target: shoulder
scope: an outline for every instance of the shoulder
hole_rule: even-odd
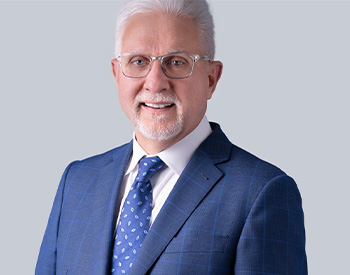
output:
[[[230,165],[234,170],[239,171],[243,174],[248,174],[257,179],[260,179],[264,181],[267,181],[276,177],[282,176],[286,176],[286,173],[278,167],[271,163],[258,157],[251,153],[233,144],[232,143],[232,147],[229,160]]]
[[[103,153],[96,155],[92,156],[88,158],[71,162],[66,168],[63,174],[60,182],[59,189],[62,189],[64,193],[66,193],[73,188],[77,192],[85,192],[88,187],[92,187],[98,178],[100,174],[105,168],[110,167],[112,168],[106,170],[115,171],[121,165],[125,165],[129,158],[132,151],[132,142],[120,146]]]
[[[209,148],[216,143],[215,154],[208,150],[208,155],[217,157],[213,161],[222,174],[220,189],[225,190],[221,193],[229,202],[233,193],[237,204],[237,199],[240,204],[246,206],[245,213],[248,214],[254,203],[259,202],[259,197],[263,200],[269,198],[273,201],[280,201],[275,205],[285,205],[286,202],[289,202],[289,206],[301,211],[301,197],[296,183],[293,178],[286,174],[282,169],[231,143],[227,138],[220,128],[215,128],[213,132],[213,141],[207,140],[212,144],[207,144],[206,147]]]
[[[99,154],[80,160],[73,161],[73,162],[68,165],[67,169],[72,168],[82,168],[95,170],[99,170],[107,165],[114,160],[121,161],[125,158],[124,157],[130,154],[132,150],[132,140],[131,142],[124,144],[120,146]]]
[[[270,181],[276,178],[285,177],[289,176],[282,170],[276,166],[237,146],[230,142],[218,124],[211,124],[213,131],[212,135],[208,137],[207,142],[203,148],[207,148],[207,152],[211,157],[213,161],[217,163],[217,167],[222,170],[223,174],[226,176],[245,179],[249,182],[249,180],[261,188]]]

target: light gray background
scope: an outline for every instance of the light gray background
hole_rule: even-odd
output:
[[[349,249],[349,208],[347,203],[349,187],[349,151],[350,34],[350,2],[344,1],[211,1],[216,24],[217,56],[224,64],[224,72],[213,98],[209,104],[208,119],[219,122],[231,141],[258,156],[279,166],[296,180],[302,195],[307,234],[307,250],[310,274],[344,274],[348,273]],[[64,169],[69,162],[99,153],[129,141],[132,136],[132,130],[119,105],[115,84],[110,70],[110,60],[113,56],[114,25],[120,1],[80,1],[40,1],[0,2],[0,49],[1,189],[0,195],[1,227],[1,274],[33,274],[36,259],[59,180]]]

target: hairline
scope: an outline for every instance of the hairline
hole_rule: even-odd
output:
[[[138,14],[159,13],[167,15],[171,15],[182,18],[187,18],[193,21],[196,26],[199,40],[199,47],[203,54],[209,56],[210,60],[214,60],[215,50],[214,27],[213,19],[207,1],[194,1],[197,3],[197,7],[201,7],[203,11],[195,13],[192,9],[185,9],[182,5],[177,11],[171,10],[165,10],[164,6],[160,6],[164,3],[169,4],[168,0],[161,0],[155,2],[162,2],[158,6],[149,4],[149,2],[145,1],[146,5],[140,8],[138,7],[132,6],[133,3],[137,3],[141,1],[130,0],[124,4],[118,14],[117,22],[115,44],[115,56],[122,52],[121,51],[125,30],[127,25],[131,18]],[[128,11],[127,8],[131,5],[132,11]],[[204,33],[204,30],[207,30],[208,34]]]

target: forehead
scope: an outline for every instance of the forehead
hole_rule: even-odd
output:
[[[140,52],[152,55],[160,55],[175,51],[186,51],[198,54],[201,54],[200,49],[200,41],[198,27],[194,20],[190,19],[163,13],[147,13],[143,14],[136,14],[129,19],[125,27],[122,38],[121,51],[124,52]]]

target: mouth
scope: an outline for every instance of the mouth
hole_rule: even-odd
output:
[[[143,106],[152,108],[157,109],[162,109],[169,108],[173,106],[175,106],[175,104],[173,103],[148,103],[144,102],[140,104],[143,105]]]

